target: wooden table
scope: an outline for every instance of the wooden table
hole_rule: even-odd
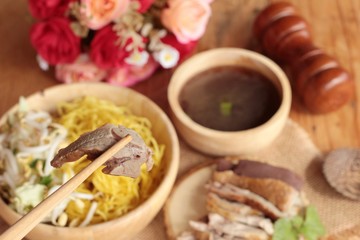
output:
[[[351,102],[338,111],[323,115],[313,115],[306,111],[294,97],[293,108],[290,117],[306,129],[317,146],[323,151],[327,151],[341,147],[360,147],[360,106],[358,98],[360,91],[360,45],[359,38],[360,34],[360,0],[290,0],[298,8],[302,15],[311,25],[314,42],[328,53],[336,58],[353,76],[356,82],[355,95]],[[28,33],[33,20],[27,9],[27,1],[21,1],[1,0],[0,8],[0,114],[3,114],[7,109],[18,101],[20,95],[26,96],[36,91],[59,83],[55,80],[53,72],[44,72],[39,69],[36,62],[34,49],[30,46]],[[257,41],[252,36],[251,30],[255,14],[271,1],[263,0],[215,0],[212,5],[213,13],[205,35],[199,43],[197,51],[202,51],[213,48],[222,47],[234,47],[254,49]],[[155,74],[152,78],[133,87],[136,90],[147,95],[167,111],[168,107],[166,97],[167,86],[171,75],[171,71],[163,71]]]
[[[291,0],[311,26],[314,43],[336,58],[352,75],[356,81],[355,95],[350,103],[339,110],[325,115],[313,115],[306,111],[295,97],[293,103],[290,118],[297,122],[306,130],[319,149],[325,152],[342,147],[360,147],[360,99],[360,60],[360,43],[359,39],[360,27],[360,0]],[[8,108],[16,103],[20,96],[26,96],[36,91],[60,83],[55,80],[53,72],[44,72],[40,70],[35,59],[36,53],[30,45],[28,33],[33,20],[28,11],[26,1],[0,0],[0,114],[4,113]],[[258,12],[272,0],[215,0],[212,5],[213,13],[205,35],[198,44],[197,52],[213,48],[222,47],[232,47],[256,49],[256,41],[253,37],[251,31],[254,18]],[[136,90],[150,97],[166,111],[168,111],[168,104],[166,98],[167,87],[172,70],[158,72],[148,80],[132,87]]]

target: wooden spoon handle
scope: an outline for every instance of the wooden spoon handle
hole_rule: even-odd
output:
[[[132,137],[129,135],[128,135],[115,144],[100,156],[89,164],[89,165],[74,176],[64,184],[56,191],[45,199],[28,213],[20,219],[8,229],[0,236],[0,240],[19,240],[23,238],[29,232],[57,205],[68,196],[83,182],[97,169],[116,153],[131,141]]]

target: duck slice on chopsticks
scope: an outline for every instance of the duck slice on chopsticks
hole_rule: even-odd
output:
[[[128,135],[132,136],[132,141],[119,151],[105,163],[105,167],[102,171],[107,174],[121,176],[126,176],[134,178],[138,177],[140,173],[140,168],[142,164],[146,163],[148,172],[150,171],[153,165],[152,155],[152,151],[145,143],[141,137],[134,130],[128,129],[122,126],[118,126],[111,124],[106,124],[101,127],[93,131],[82,134],[78,139],[65,148],[59,150],[57,154],[51,162],[52,167],[60,168],[64,163],[75,161],[86,154],[89,160],[93,160],[100,156],[104,152],[121,139]]]

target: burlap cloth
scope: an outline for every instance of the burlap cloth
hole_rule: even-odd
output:
[[[360,202],[353,201],[341,196],[330,187],[325,180],[322,173],[322,162],[323,155],[316,147],[303,129],[293,121],[289,120],[280,136],[268,147],[262,150],[255,155],[246,157],[253,159],[263,160],[274,164],[288,168],[296,172],[305,179],[305,183],[304,190],[311,203],[317,207],[320,216],[329,234],[328,240],[342,239],[351,240],[360,240]],[[163,222],[163,212],[160,212],[147,228],[142,231],[135,239],[140,240],[167,240],[166,229]],[[179,172],[179,177],[192,167],[209,159],[209,157],[203,155],[191,149],[181,140],[181,160]]]

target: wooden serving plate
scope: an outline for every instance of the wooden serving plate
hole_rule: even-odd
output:
[[[322,222],[325,226],[327,234],[322,240],[331,240],[360,239],[359,217],[355,217],[359,213],[360,209],[356,202],[340,196],[326,184],[320,172],[318,171],[321,163],[319,159],[315,159],[306,164],[305,172],[297,171],[305,179],[305,186],[304,191],[311,204],[316,207]],[[215,168],[215,161],[207,161],[197,166],[196,166],[179,178],[174,187],[164,207],[164,219],[167,235],[169,239],[174,240],[182,232],[190,229],[189,220],[196,220],[201,218],[206,215],[206,192],[205,185],[210,179]],[[281,160],[278,160],[276,165],[280,165]],[[310,185],[315,186],[315,189],[310,189]]]
[[[205,185],[210,178],[215,168],[215,165],[213,161],[208,161],[194,168],[179,179],[176,184],[164,207],[164,218],[167,234],[170,239],[175,239],[182,232],[189,229],[189,220],[196,220],[206,215],[206,192]]]

